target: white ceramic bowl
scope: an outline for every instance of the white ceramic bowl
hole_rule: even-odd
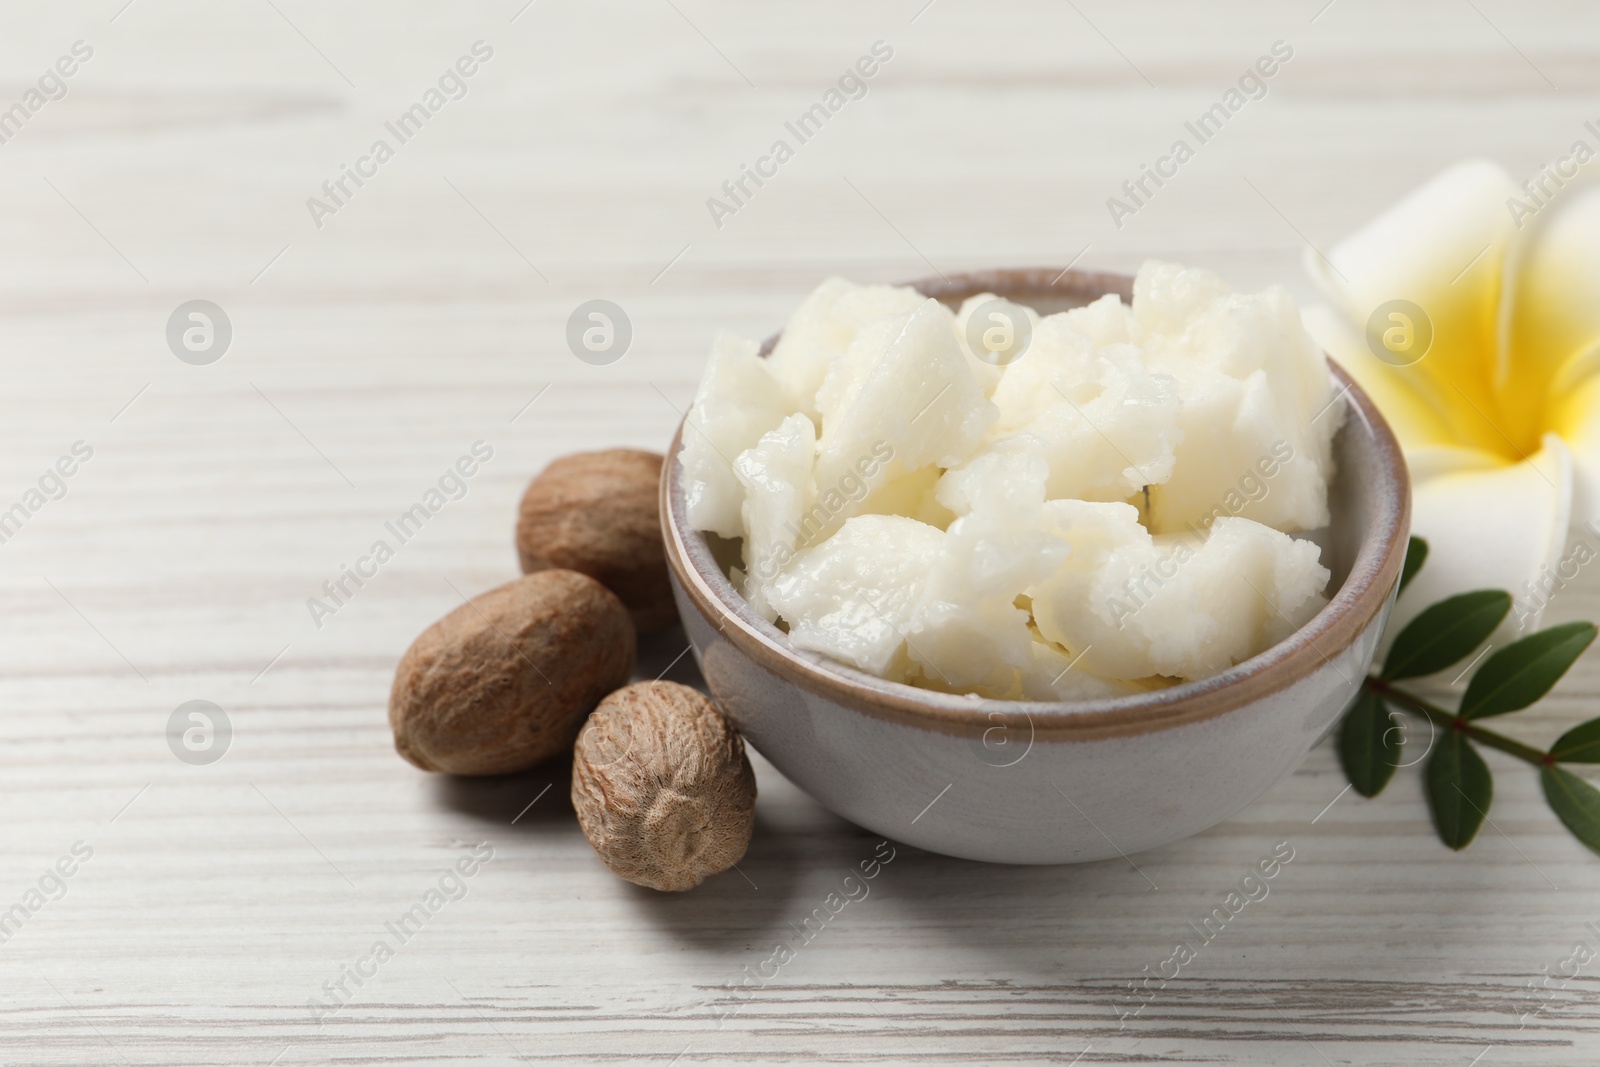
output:
[[[1338,721],[1371,663],[1398,584],[1409,529],[1410,487],[1398,444],[1369,399],[1335,364],[1334,375],[1347,392],[1349,413],[1333,444],[1337,471],[1330,489],[1331,528],[1319,537],[1333,592],[1328,606],[1287,640],[1216,676],[1147,694],[1092,702],[1009,702],[938,693],[879,679],[817,654],[793,648],[784,633],[751,611],[717,565],[703,536],[687,526],[675,438],[662,477],[662,522],[677,605],[709,688],[751,744],[783,773],[827,808],[875,833],[939,853],[986,861],[1039,864],[1081,862],[1134,853],[1188,837],[1234,814],[1292,771]],[[951,305],[987,290],[1048,312],[1085,303],[1109,291],[1132,298],[1128,276],[1038,269],[983,272],[911,284]]]

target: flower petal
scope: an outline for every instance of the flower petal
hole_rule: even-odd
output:
[[[1553,420],[1553,430],[1561,435],[1571,449],[1574,474],[1573,522],[1587,525],[1600,523],[1600,375],[1568,389],[1560,400],[1558,417]]]
[[[1537,427],[1539,431],[1553,430],[1573,441],[1575,433],[1588,424],[1593,402],[1584,386],[1600,375],[1600,236],[1600,184],[1562,191],[1561,199],[1540,209],[1532,219],[1523,218],[1524,227],[1508,256],[1506,267],[1507,302],[1503,310],[1502,364],[1499,369],[1501,408],[1510,427]],[[1593,447],[1580,449],[1600,459]]]
[[[1402,445],[1414,483],[1447,474],[1499,468],[1507,464],[1503,454],[1456,442],[1449,427],[1411,387],[1412,381],[1387,372],[1394,369],[1378,360],[1351,326],[1331,308],[1310,305],[1301,312],[1308,331],[1374,400]],[[1596,433],[1600,438],[1600,419],[1596,420]]]
[[[1499,469],[1506,466],[1502,458],[1476,449],[1444,445],[1405,449],[1405,454],[1408,468],[1415,484],[1447,475]]]
[[[1327,354],[1349,373],[1378,406],[1408,454],[1414,449],[1433,446],[1444,447],[1456,444],[1450,426],[1416,389],[1417,378],[1396,372],[1396,368],[1382,362],[1370,351],[1361,335],[1340,312],[1325,306],[1313,305],[1302,308],[1302,320],[1307,330]]]
[[[1523,457],[1504,430],[1492,393],[1497,365],[1501,267],[1515,228],[1505,202],[1519,191],[1500,167],[1487,161],[1468,161],[1448,169],[1400,201],[1360,231],[1334,247],[1327,258],[1308,253],[1306,267],[1356,330],[1362,331],[1380,307],[1394,300],[1406,300],[1421,308],[1431,326],[1432,342],[1421,359],[1401,368],[1374,358],[1374,374],[1396,380],[1395,390],[1409,389],[1418,403],[1427,405],[1447,428],[1452,441],[1518,460]]]
[[[1396,607],[1387,632],[1392,636],[1423,609],[1449,596],[1475,589],[1506,589],[1517,600],[1517,608],[1503,626],[1503,632],[1536,628],[1543,605],[1527,599],[1524,583],[1536,580],[1546,566],[1554,568],[1565,545],[1573,497],[1573,465],[1566,445],[1553,433],[1544,438],[1544,447],[1529,461],[1446,474],[1420,481],[1414,485],[1412,533],[1429,541],[1429,557]]]

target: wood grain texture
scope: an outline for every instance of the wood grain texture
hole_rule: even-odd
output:
[[[1328,745],[1255,805],[1200,837],[1125,861],[1046,870],[981,866],[904,849],[761,990],[732,992],[879,842],[820,809],[759,760],[758,832],[746,861],[688,896],[655,896],[609,876],[575,827],[564,771],[456,782],[420,773],[394,755],[384,710],[393,664],[415,634],[461,600],[517,574],[511,527],[521,487],[551,457],[580,448],[664,446],[717,328],[765,337],[821,276],[898,280],[940,271],[1054,263],[1127,271],[1152,254],[1214,266],[1241,288],[1281,282],[1310,297],[1299,262],[1308,241],[1325,247],[1449,161],[1487,154],[1521,175],[1562,154],[1596,112],[1595,11],[1577,3],[1271,4],[820,3],[752,6],[709,0],[423,4],[97,0],[0,12],[0,110],[79,39],[95,54],[0,150],[0,510],[81,439],[94,455],[0,552],[0,913],[81,841],[93,854],[0,948],[0,1059],[9,1064],[430,1062],[727,1063],[1593,1064],[1600,1039],[1600,989],[1592,967],[1527,1017],[1526,988],[1600,925],[1599,861],[1559,828],[1525,767],[1487,752],[1498,781],[1491,825],[1459,856],[1434,840],[1415,767],[1375,802],[1349,796]],[[1296,50],[1268,87],[1119,230],[1104,203],[1278,39]],[[880,39],[894,58],[719,229],[704,204]],[[495,51],[454,99],[318,229],[305,205],[479,39]],[[479,439],[495,457],[319,629],[304,606]],[[1279,877],[1134,1017],[1126,992],[1278,841],[1295,850]],[[602,296],[625,307],[635,332],[625,359],[592,367],[567,352],[564,324],[579,302]],[[224,306],[235,328],[231,349],[209,367],[179,363],[163,337],[172,309],[198,297]],[[225,707],[235,735],[221,762],[190,767],[166,747],[168,715],[192,698]],[[1600,677],[1593,652],[1547,702],[1504,728],[1538,744],[1594,712]],[[387,930],[479,841],[494,853],[403,945]],[[337,1013],[319,1020],[306,1006],[383,937],[398,947]],[[1600,587],[1589,573],[1556,602],[1556,618],[1600,617]],[[673,632],[651,640],[643,677],[668,667],[684,646]]]

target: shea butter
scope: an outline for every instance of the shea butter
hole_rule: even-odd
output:
[[[1236,294],[1209,271],[1150,261],[1136,275],[1131,306],[1114,295],[1050,316],[981,293],[953,310],[908,288],[826,281],[797,309],[768,359],[749,340],[719,334],[684,431],[681,459],[689,522],[697,529],[739,543],[731,580],[754,609],[786,631],[792,644],[881,677],[918,686],[1004,699],[1091,699],[1131,693],[1215,674],[1279,642],[1323,608],[1329,574],[1309,533],[1327,525],[1332,439],[1344,415],[1329,370],[1286,290]],[[993,335],[1026,339],[1002,358],[972,340]]]

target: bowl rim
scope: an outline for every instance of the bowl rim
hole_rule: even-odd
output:
[[[793,648],[784,633],[753,611],[718,567],[702,534],[687,527],[679,461],[687,410],[668,449],[660,483],[661,520],[668,564],[686,598],[732,645],[770,673],[836,703],[874,717],[939,733],[978,737],[993,729],[1022,730],[1037,741],[1079,741],[1146,734],[1207,720],[1250,705],[1307,678],[1349,648],[1381,614],[1401,575],[1409,529],[1411,497],[1408,473],[1399,443],[1371,400],[1342,367],[1328,357],[1333,377],[1349,403],[1345,427],[1359,421],[1370,436],[1383,476],[1376,488],[1378,503],[1343,584],[1320,612],[1283,641],[1218,674],[1145,693],[1086,701],[1012,701],[924,689],[874,676],[817,653]],[[1089,300],[1112,292],[1130,302],[1133,278],[1129,275],[1055,268],[1019,268],[958,273],[904,283],[946,303],[987,291],[1026,304],[1028,295]],[[778,338],[774,334],[760,349],[765,356]]]

